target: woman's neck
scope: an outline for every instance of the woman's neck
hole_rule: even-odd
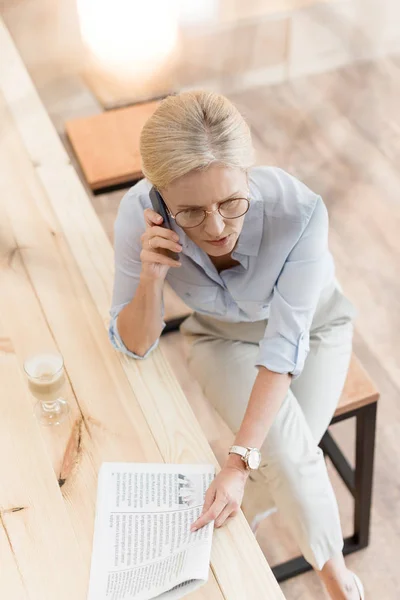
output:
[[[210,259],[216,268],[219,273],[223,270],[231,268],[240,264],[240,263],[232,258],[231,254],[227,254],[229,255],[220,256],[220,257],[209,256]]]

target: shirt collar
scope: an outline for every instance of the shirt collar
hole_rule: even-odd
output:
[[[264,206],[262,198],[258,189],[254,183],[250,181],[250,206],[248,211],[245,216],[244,223],[235,248],[234,253],[249,256],[257,256],[258,254],[262,238],[264,223]]]

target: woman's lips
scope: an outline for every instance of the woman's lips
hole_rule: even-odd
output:
[[[228,243],[230,235],[229,233],[229,235],[224,237],[219,240],[209,241],[206,240],[207,242],[215,246],[224,246]]]

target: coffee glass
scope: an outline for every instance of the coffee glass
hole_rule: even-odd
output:
[[[30,357],[24,361],[24,370],[28,380],[28,384],[31,394],[36,398],[37,402],[34,408],[34,413],[41,424],[49,426],[54,425],[58,425],[64,421],[69,413],[69,404],[63,396],[65,381],[64,362],[62,356],[57,353],[50,352],[48,353],[40,353]]]

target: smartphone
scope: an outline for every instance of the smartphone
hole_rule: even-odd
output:
[[[168,217],[167,208],[161,196],[154,186],[153,186],[149,192],[150,198],[152,204],[153,210],[162,216],[163,220],[162,226],[169,229],[172,229],[169,216]],[[179,254],[174,252],[170,250],[164,250],[167,256],[175,260],[179,261]]]

